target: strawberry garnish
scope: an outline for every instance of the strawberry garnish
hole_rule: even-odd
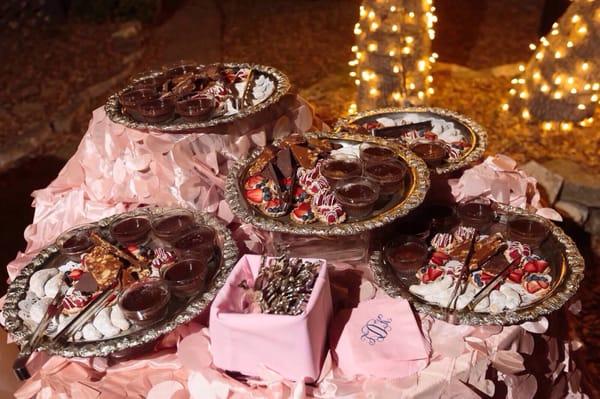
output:
[[[264,184],[265,180],[266,180],[263,176],[259,175],[253,175],[248,178],[245,183],[244,186],[245,189],[249,190],[257,188]]]
[[[263,201],[263,190],[259,188],[256,189],[246,190],[245,195],[246,199],[251,203],[257,205],[261,204]]]
[[[68,277],[72,280],[78,280],[81,276],[83,274],[83,270],[79,269],[74,269],[70,271]]]
[[[439,266],[443,265],[449,260],[449,256],[445,253],[443,252],[437,251],[432,254],[430,261],[435,264]]]
[[[481,275],[481,280],[485,283],[487,284],[490,281],[495,277],[494,275],[486,272],[482,272]]]
[[[424,133],[424,138],[432,141],[437,139],[437,137],[438,137],[436,133],[429,131],[428,131]]]
[[[443,274],[443,271],[439,269],[430,266],[422,276],[422,280],[425,284],[429,282],[434,281]]]
[[[536,264],[535,260],[530,260],[525,263],[523,267],[524,270],[529,273],[536,273],[538,272],[538,268]]]
[[[538,272],[540,273],[545,271],[548,267],[548,262],[544,260],[540,259],[535,261],[537,268]]]
[[[527,282],[525,287],[528,292],[533,294],[534,293],[535,293],[542,289],[542,288],[539,281],[529,281],[531,282]]]
[[[523,279],[524,273],[523,269],[517,268],[518,269],[513,269],[510,273],[508,277],[510,280],[516,283],[521,283],[522,279]]]

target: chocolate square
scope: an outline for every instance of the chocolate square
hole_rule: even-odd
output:
[[[317,154],[309,148],[297,145],[293,145],[290,147],[293,155],[296,160],[300,166],[306,169],[310,169],[314,167],[317,159]]]
[[[276,159],[276,165],[282,177],[289,178],[295,175],[293,165],[291,152],[289,148],[281,149],[277,154]]]
[[[376,128],[372,130],[374,136],[381,137],[397,138],[401,138],[405,133],[412,131],[429,131],[432,129],[432,125],[431,121],[426,121],[422,122],[414,123],[404,125],[379,128]]]
[[[95,293],[98,289],[98,284],[92,274],[88,272],[84,272],[79,278],[74,285],[74,289],[82,293]]]

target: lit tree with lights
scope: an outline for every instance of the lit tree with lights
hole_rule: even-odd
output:
[[[521,74],[511,80],[510,100],[502,105],[502,109],[519,114],[523,119],[537,121],[544,130],[557,130],[570,131],[574,122],[586,127],[592,125],[595,107],[598,103],[600,87],[600,19],[600,2],[592,0],[574,0],[565,13],[554,25],[548,37],[542,37],[538,45],[529,44],[534,53],[528,64],[519,66]]]
[[[435,34],[433,25],[436,21],[432,0],[364,0],[360,8],[360,18],[355,26],[356,44],[352,48],[356,58],[348,63],[356,69],[349,74],[354,78],[358,89],[356,103],[351,105],[349,112],[353,113],[360,109],[366,109],[384,106],[402,105],[408,102],[415,103],[422,103],[427,96],[433,94],[433,90],[430,86],[433,79],[429,72],[437,57],[435,53],[431,55],[431,42]]]

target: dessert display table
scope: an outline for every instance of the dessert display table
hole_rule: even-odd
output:
[[[38,353],[30,361],[32,376],[16,392],[16,398],[112,398],[135,397],[162,398],[244,398],[248,397],[295,398],[351,398],[446,397],[476,398],[483,396],[516,398],[581,396],[581,374],[572,360],[572,352],[579,347],[566,337],[565,311],[577,312],[577,305],[571,304],[546,318],[511,326],[478,326],[452,325],[415,312],[403,299],[391,299],[376,284],[364,258],[351,265],[340,262],[328,262],[334,312],[333,321],[329,327],[329,350],[316,383],[292,382],[266,368],[255,378],[224,372],[213,365],[207,327],[208,313],[160,338],[149,353],[130,358],[65,358]],[[288,95],[266,113],[262,113],[224,127],[227,134],[212,134],[214,130],[184,134],[149,133],[126,128],[110,121],[103,109],[95,110],[88,129],[77,151],[56,179],[46,188],[34,193],[36,211],[33,223],[24,232],[29,246],[8,267],[11,278],[42,248],[68,227],[146,205],[193,207],[216,215],[234,227],[233,238],[250,252],[261,253],[275,243],[251,226],[237,224],[223,196],[224,179],[232,163],[255,147],[290,133],[324,128],[307,103],[298,96]],[[368,343],[336,338],[344,328],[347,312],[360,303],[377,311],[369,316],[385,324],[384,333],[376,339],[385,340],[390,331],[407,331],[402,335],[393,335],[399,349],[394,375],[384,378],[367,375],[381,375],[377,363],[347,363],[348,358],[355,359]],[[451,184],[454,198],[469,195],[465,187],[474,188],[466,181],[486,166],[480,166]],[[507,196],[503,201],[513,205],[526,196],[524,189],[517,193],[510,187],[499,191]],[[508,185],[520,186],[523,180],[507,166]],[[496,159],[485,164],[502,176],[504,165]],[[494,196],[484,185],[478,194]],[[349,370],[357,371],[364,376],[353,376]],[[335,360],[347,355],[345,364]]]

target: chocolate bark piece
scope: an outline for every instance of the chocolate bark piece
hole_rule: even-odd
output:
[[[320,153],[327,153],[334,149],[333,144],[332,142],[326,139],[312,138],[308,138],[307,141],[309,147],[319,152]]]
[[[92,274],[88,272],[82,274],[75,284],[74,287],[75,290],[84,293],[93,293],[98,290],[98,284],[96,280]]]
[[[291,152],[289,148],[284,148],[277,153],[276,158],[276,165],[278,170],[283,178],[290,178],[295,176],[294,169]]]
[[[498,252],[504,246],[504,239],[500,233],[497,233],[479,241],[475,245],[474,251],[469,267],[472,270],[479,268],[484,263]],[[470,241],[466,240],[452,249],[449,254],[451,258],[463,262],[466,256],[469,248]]]
[[[306,139],[303,134],[295,133],[288,136],[281,140],[278,146],[281,148],[288,148],[293,145],[305,144],[306,143]]]
[[[92,251],[83,256],[83,263],[85,267],[92,275],[96,281],[100,289],[106,289],[113,285],[117,278],[119,270],[123,267],[122,262],[105,247],[97,246],[92,249]]]
[[[220,79],[221,77],[221,69],[222,68],[217,65],[209,65],[202,68],[198,73],[206,77],[211,80],[216,81]]]
[[[343,130],[347,131],[351,133],[364,134],[369,134],[369,129],[362,125],[354,123],[352,123],[346,125]]]
[[[426,121],[422,122],[408,124],[397,126],[384,127],[380,128],[376,128],[372,130],[374,136],[381,137],[397,138],[401,138],[405,133],[412,131],[429,131],[433,128],[431,121]]]
[[[306,169],[310,169],[313,168],[317,160],[318,155],[315,151],[303,146],[297,145],[292,145],[290,148],[293,155],[296,160],[300,166]]]
[[[272,162],[269,162],[264,168],[261,173],[264,177],[268,179],[273,181],[274,183],[273,187],[278,194],[282,191],[279,183],[279,179]]]
[[[252,165],[249,167],[247,175],[252,176],[260,173],[267,165],[269,163],[275,158],[275,148],[271,146],[266,146],[262,151]]]

